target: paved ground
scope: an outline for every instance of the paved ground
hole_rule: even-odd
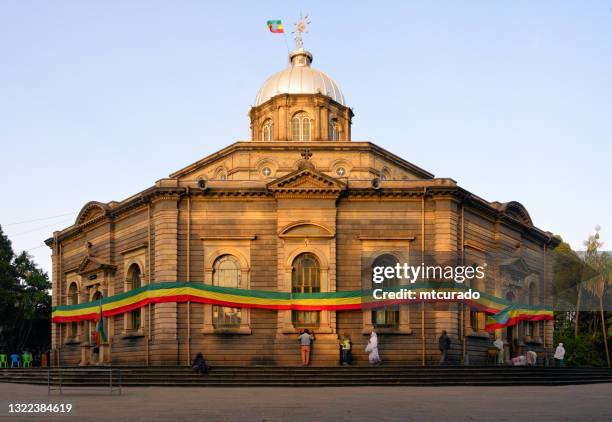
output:
[[[11,420],[124,421],[289,421],[411,421],[432,420],[451,421],[460,420],[479,421],[561,421],[565,420],[588,421],[612,421],[612,384],[559,387],[379,387],[323,388],[125,388],[122,396],[110,396],[104,393],[79,391],[48,397],[46,387],[0,383],[0,420]],[[73,407],[71,414],[9,414],[9,403],[71,403]]]

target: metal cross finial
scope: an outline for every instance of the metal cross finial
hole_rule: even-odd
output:
[[[306,148],[301,154],[301,155],[305,160],[309,160],[312,155],[313,155],[310,150],[311,149]]]
[[[309,15],[302,16],[301,11],[299,20],[295,24],[295,30],[291,32],[295,35],[296,49],[303,49],[303,44],[302,33],[308,33],[307,27],[311,22],[309,19]]]

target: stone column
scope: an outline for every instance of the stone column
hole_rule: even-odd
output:
[[[178,280],[178,195],[169,195],[153,199],[154,253],[154,266],[155,282],[174,282]],[[153,316],[153,334],[151,349],[151,360],[153,364],[172,365],[177,364],[177,340],[177,329],[178,307],[176,303],[162,303],[154,305]]]
[[[426,243],[433,246],[433,251],[426,251],[426,253],[434,252],[437,260],[449,260],[448,264],[453,265],[459,264],[455,259],[460,252],[457,250],[458,238],[458,219],[460,218],[457,204],[451,197],[435,197],[428,201],[434,201],[434,212],[432,224],[429,226],[434,228],[435,233],[426,233]],[[430,334],[434,345],[442,331],[446,331],[451,338],[454,345],[453,349],[458,352],[459,359],[462,359],[462,346],[461,331],[458,329],[461,322],[460,312],[462,307],[459,303],[435,303],[432,306],[435,311],[435,331]],[[436,356],[437,348],[428,351]],[[437,264],[446,265],[442,261]]]
[[[52,306],[56,306],[61,304],[59,300],[60,295],[59,258],[57,251],[58,251],[57,238],[54,236],[52,251]],[[61,340],[59,337],[59,332],[57,324],[53,323],[51,325],[51,330],[52,346],[49,358],[49,365],[54,367],[57,363],[57,350],[60,344]]]

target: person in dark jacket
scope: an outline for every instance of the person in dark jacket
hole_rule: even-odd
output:
[[[448,335],[446,331],[442,331],[442,333],[440,337],[439,338],[439,349],[441,353],[441,357],[439,362],[441,366],[446,363],[447,363],[448,355],[448,351],[450,350],[451,344],[451,340]]]
[[[208,365],[201,352],[198,352],[193,362],[192,366],[192,370],[197,373],[202,374],[203,374],[207,373],[210,368]]]
[[[352,342],[350,337],[347,333],[343,333],[340,342],[340,365],[350,365],[352,362]]]

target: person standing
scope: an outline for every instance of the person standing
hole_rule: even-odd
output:
[[[302,334],[297,338],[300,343],[301,347],[301,354],[302,366],[308,366],[310,361],[310,355],[311,347],[312,343],[315,339],[314,335],[310,333],[309,329],[305,329]]]
[[[379,365],[382,361],[378,352],[378,343],[377,334],[372,330],[369,341],[365,349],[365,352],[369,353],[368,358],[370,364]]]
[[[563,367],[564,366],[564,362],[565,350],[563,344],[564,343],[559,343],[556,349],[553,357],[557,366]]]
[[[503,365],[505,361],[504,360],[504,344],[503,339],[502,341],[500,337],[497,337],[493,344],[497,350],[497,364],[499,365]]]
[[[447,334],[448,333],[444,330],[439,338],[439,349],[441,353],[441,357],[439,362],[441,366],[442,365],[446,363],[447,363],[448,355],[448,351],[450,350],[451,344],[451,340]]]
[[[341,365],[349,365],[352,363],[351,348],[351,340],[349,336],[345,333],[343,333],[340,343],[341,351],[341,359],[340,361]]]

